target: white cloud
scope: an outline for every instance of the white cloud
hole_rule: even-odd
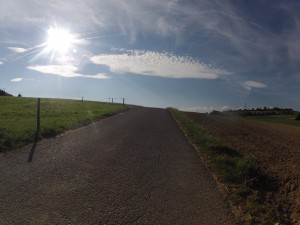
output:
[[[8,47],[9,50],[16,53],[23,53],[23,52],[27,51],[27,49],[18,47]]]
[[[266,88],[267,86],[268,85],[259,82],[253,81],[246,81],[242,83],[242,86],[246,88],[246,89],[253,88]]]
[[[197,106],[193,107],[179,107],[178,109],[182,111],[190,112],[205,113],[210,112],[216,109],[215,108],[215,107],[198,106]]]
[[[0,63],[0,65],[3,65],[4,64],[1,60]]]
[[[188,78],[211,79],[215,79],[221,76],[230,74],[228,71],[212,67],[212,66],[202,63],[190,57],[178,56],[168,53],[163,53],[148,51],[129,50],[118,54],[103,54],[94,56],[89,59],[94,63],[108,66],[112,72],[126,72],[150,76],[157,76],[171,78]]]
[[[34,70],[42,73],[49,74],[57,75],[59,76],[72,78],[75,77],[91,78],[100,79],[105,79],[110,78],[106,75],[107,74],[101,73],[94,75],[90,75],[82,74],[78,73],[78,67],[69,65],[36,65],[34,66],[28,66],[27,69]]]
[[[24,79],[22,78],[15,78],[10,81],[12,82],[20,82]]]
[[[26,81],[35,82],[39,82],[40,80],[28,78],[24,79],[25,78],[15,78],[9,81],[13,82],[17,82]]]
[[[205,113],[209,113],[213,111],[221,111],[236,110],[244,108],[242,107],[238,107],[222,106],[219,107],[215,106],[197,106],[193,107],[180,107],[179,110],[183,111],[192,112]]]

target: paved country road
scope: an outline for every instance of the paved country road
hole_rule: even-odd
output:
[[[122,224],[185,225],[234,224],[234,220],[228,206],[222,197],[213,178],[201,161],[195,150],[191,146],[168,111],[161,109],[144,108],[140,107],[119,115],[100,121],[79,129],[67,132],[63,135],[37,143],[31,163],[27,163],[28,158],[32,145],[0,155],[0,224]]]

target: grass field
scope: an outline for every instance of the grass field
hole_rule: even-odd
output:
[[[265,122],[278,123],[283,124],[296,126],[300,126],[300,122],[299,120],[295,120],[296,116],[297,115],[266,115],[262,116],[249,116],[245,119],[254,120]]]
[[[39,138],[55,136],[69,129],[73,129],[90,123],[93,121],[108,117],[126,110],[128,109],[119,104],[102,103],[89,101],[67,100],[57,99],[41,99],[40,120],[40,129]],[[0,97],[0,151],[5,151],[22,146],[31,142],[34,140],[36,129],[37,99],[33,98]]]

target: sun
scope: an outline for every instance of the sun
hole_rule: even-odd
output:
[[[46,43],[46,50],[50,52],[52,51],[61,53],[62,54],[66,53],[67,52],[71,49],[72,45],[75,41],[75,36],[67,30],[64,29],[54,28],[51,27],[48,31],[48,35]]]

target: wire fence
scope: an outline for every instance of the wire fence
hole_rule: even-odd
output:
[[[115,104],[113,103],[123,104],[124,107],[125,103],[125,98],[123,97],[119,97],[111,96],[113,97],[93,98],[86,97],[84,96],[74,95],[66,93],[59,95],[61,94],[56,94],[44,96],[43,95],[37,96],[36,97],[36,93],[26,92],[19,92],[17,93],[12,93],[13,96],[23,97],[38,98],[46,98],[65,99],[75,100],[88,101],[96,101],[110,103]],[[5,90],[4,88],[3,90]]]

